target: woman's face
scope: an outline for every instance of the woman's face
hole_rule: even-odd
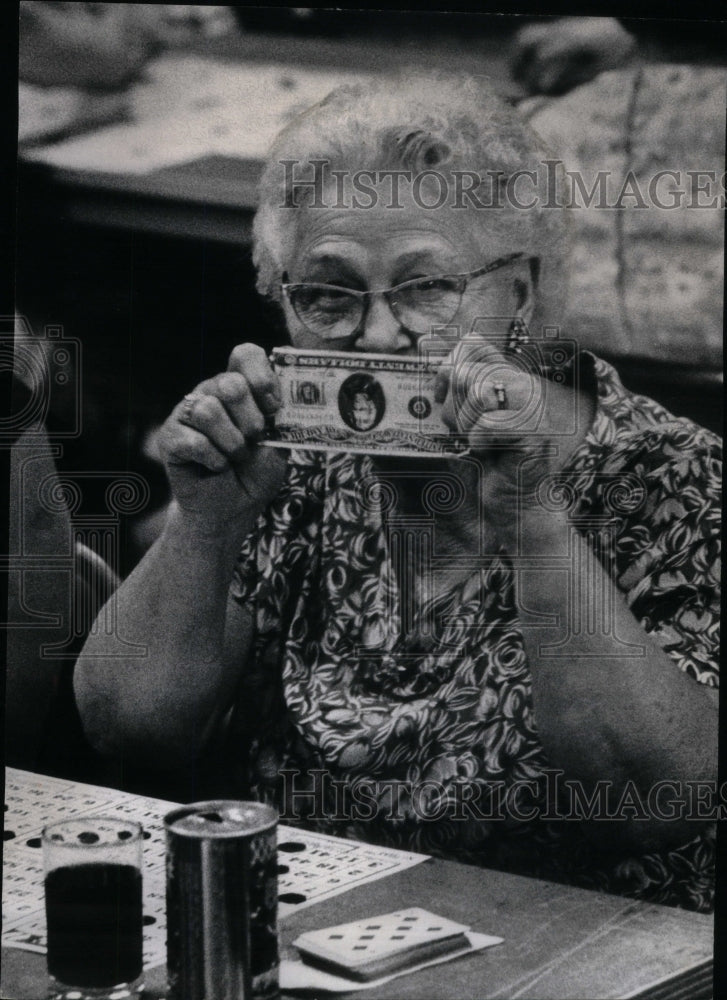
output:
[[[365,393],[355,393],[352,405],[352,417],[357,429],[363,431],[371,429],[376,422],[377,414],[375,403]]]
[[[309,208],[300,212],[296,242],[287,269],[289,281],[324,283],[360,290],[385,289],[409,280],[437,274],[470,272],[503,255],[502,241],[488,238],[488,212],[475,209],[423,209],[402,189],[397,209],[387,204],[391,189],[383,189],[376,205],[372,209],[340,208]],[[527,264],[514,264],[471,281],[449,326],[457,326],[462,337],[475,327],[500,336],[504,345],[510,323],[522,302],[522,289],[515,291],[515,280],[531,285]],[[373,296],[363,323],[353,337],[323,340],[303,326],[286,300],[284,306],[292,344],[297,347],[416,355],[419,336],[403,328],[382,296]],[[489,223],[503,224],[490,214]]]

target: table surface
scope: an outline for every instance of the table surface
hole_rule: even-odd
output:
[[[293,957],[289,944],[304,931],[418,905],[470,926],[474,930],[503,937],[505,942],[482,952],[408,975],[360,995],[376,1000],[498,998],[622,998],[638,996],[657,1000],[684,997],[694,1000],[711,996],[713,924],[711,917],[483,869],[433,859],[398,874],[365,885],[290,915],[281,924],[281,953]],[[3,949],[3,997],[15,1000],[41,1000],[45,995],[45,960],[43,955]],[[147,997],[164,997],[165,976],[163,967],[147,973]]]

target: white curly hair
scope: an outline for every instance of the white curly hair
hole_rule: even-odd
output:
[[[553,157],[546,146],[516,110],[499,98],[486,78],[436,74],[413,74],[396,79],[388,77],[342,86],[290,122],[275,139],[259,185],[259,205],[254,222],[254,261],[258,272],[257,289],[263,294],[279,300],[279,281],[292,256],[297,229],[312,197],[308,184],[292,198],[291,170],[282,166],[283,161],[295,161],[295,179],[312,178],[315,161],[325,161],[325,171],[386,170],[437,171],[444,174],[468,170],[503,186],[517,171],[534,171],[541,177],[546,159]],[[531,209],[518,208],[505,198],[491,208],[467,208],[481,216],[489,248],[496,247],[496,256],[519,251],[539,258],[538,299],[534,321],[558,322],[564,312],[569,228],[566,209],[547,207],[548,201],[538,198]],[[550,204],[563,205],[559,178],[558,195]]]

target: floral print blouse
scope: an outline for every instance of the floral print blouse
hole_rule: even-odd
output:
[[[513,594],[513,569],[506,556],[490,558],[451,588],[412,604],[400,591],[396,566],[406,532],[426,549],[427,519],[397,528],[389,515],[390,499],[385,487],[376,487],[369,456],[293,451],[285,486],[242,547],[230,593],[250,608],[255,623],[252,651],[239,685],[232,730],[245,735],[236,751],[247,793],[276,803],[288,823],[296,816],[325,831],[476,864],[702,911],[713,907],[715,832],[711,825],[678,849],[634,857],[597,850],[584,835],[581,823],[558,819],[564,787],[541,746],[531,693],[531,679]],[[643,630],[665,649],[672,664],[699,684],[718,685],[720,442],[713,434],[626,390],[612,367],[588,354],[581,359],[598,389],[593,425],[562,474],[578,514],[605,528],[602,560]],[[445,482],[431,503],[452,503],[451,488]]]

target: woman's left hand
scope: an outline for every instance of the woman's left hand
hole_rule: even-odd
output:
[[[547,380],[539,374],[534,363],[523,356],[507,357],[487,342],[460,343],[443,364],[438,374],[436,396],[443,404],[442,419],[451,430],[467,436],[471,454],[482,460],[482,501],[488,522],[504,525],[514,521],[516,512],[540,509],[537,496],[538,485],[543,478],[562,469],[585,434],[590,415],[583,412],[585,399],[570,386]]]

